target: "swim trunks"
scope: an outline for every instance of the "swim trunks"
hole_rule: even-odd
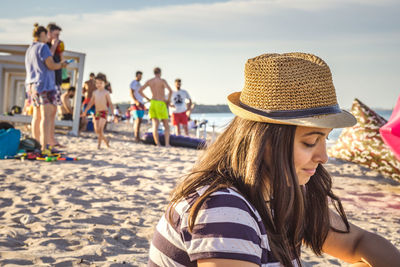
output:
[[[60,106],[62,105],[61,96],[61,87],[58,85],[54,86],[56,87],[56,104]]]
[[[167,119],[169,118],[168,113],[168,111],[166,103],[164,101],[154,100],[152,99],[150,102],[149,115],[151,119],[157,119],[162,120]]]
[[[30,96],[34,107],[39,107],[39,106],[48,104],[57,105],[56,94],[56,90],[47,91],[43,91],[40,93],[38,92],[36,87],[34,84],[30,84]]]
[[[96,112],[95,116],[95,120],[100,120],[100,118],[108,119],[107,118],[107,111],[103,110],[101,111]]]
[[[180,125],[178,124],[187,125],[188,121],[188,118],[186,114],[186,110],[185,112],[177,113],[172,113],[172,124],[175,126]]]
[[[136,119],[137,118],[143,118],[144,116],[144,112],[146,108],[145,108],[144,104],[140,103],[139,105],[133,104],[131,104],[131,112],[132,116]]]
[[[131,104],[131,110],[145,110],[145,108],[144,104],[140,103],[139,105],[133,104]]]

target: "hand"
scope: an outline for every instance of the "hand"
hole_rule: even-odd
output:
[[[139,101],[135,99],[134,102],[136,106],[140,106],[140,102]]]
[[[80,117],[86,117],[86,112],[85,112],[81,114]]]
[[[52,41],[52,45],[58,46],[56,45],[58,45],[60,41],[59,38],[54,39]]]
[[[68,64],[66,61],[62,61],[64,62],[61,62],[61,68],[65,68]]]

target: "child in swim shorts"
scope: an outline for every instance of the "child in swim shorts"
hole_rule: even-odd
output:
[[[109,107],[113,112],[113,106],[111,101],[109,91],[105,90],[105,86],[107,81],[105,74],[100,73],[96,76],[95,81],[97,90],[94,91],[92,97],[89,102],[81,116],[86,116],[86,114],[91,108],[94,105],[97,112],[95,114],[94,128],[96,133],[98,137],[98,149],[100,149],[102,140],[103,140],[108,148],[109,146],[109,141],[104,135],[104,128],[107,121],[107,117],[108,109]]]

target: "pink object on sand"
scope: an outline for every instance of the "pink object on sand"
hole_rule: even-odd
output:
[[[396,158],[400,161],[400,95],[399,97],[388,122],[383,126],[379,130],[383,140],[391,149],[394,154],[395,154]]]

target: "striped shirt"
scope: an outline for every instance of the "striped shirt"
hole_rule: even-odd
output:
[[[231,188],[221,189],[213,193],[206,199],[198,213],[192,233],[188,229],[188,215],[193,204],[205,191],[208,187],[204,187],[178,203],[172,211],[172,224],[167,220],[168,210],[161,218],[155,230],[149,253],[148,267],[159,266],[197,266],[197,259],[218,258],[248,261],[264,267],[277,267],[281,266],[271,252],[264,225],[256,209],[241,195]],[[298,266],[294,259],[293,265]]]

